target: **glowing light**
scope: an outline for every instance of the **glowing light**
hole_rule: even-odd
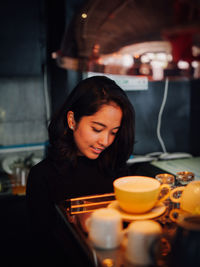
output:
[[[164,67],[166,63],[161,61],[152,61],[151,63],[153,75],[153,79],[156,80],[162,80],[164,77]]]
[[[150,61],[150,59],[147,54],[145,54],[141,56],[141,62],[144,63],[149,63]]]
[[[150,60],[154,60],[155,58],[155,53],[148,53],[146,54]]]
[[[102,58],[98,58],[97,62],[99,63],[97,64],[101,64],[99,65],[103,64],[103,59]]]
[[[87,18],[87,14],[86,13],[82,13],[81,16],[82,18],[86,19]]]
[[[189,63],[185,61],[180,60],[177,64],[178,68],[181,69],[188,69],[189,67]]]
[[[157,60],[166,61],[167,59],[167,57],[165,53],[157,53],[156,56]]]
[[[122,61],[122,65],[126,67],[131,67],[133,65],[134,61],[132,56],[127,54],[125,54],[124,56],[123,54]]]
[[[199,65],[199,62],[195,61],[194,60],[191,64],[193,68],[195,68],[199,67],[200,63]]]
[[[173,58],[171,54],[168,54],[167,57],[167,61],[170,62],[174,59]]]
[[[196,46],[193,46],[192,48],[192,52],[193,56],[195,56],[196,57],[200,55],[200,48]]]
[[[51,55],[53,59],[56,59],[58,56],[57,52],[52,52],[52,54]]]
[[[140,56],[139,54],[134,54],[134,56],[137,60]]]
[[[134,62],[134,60],[132,56],[128,54],[126,54],[122,55],[118,53],[114,53],[108,56],[105,56],[101,57],[100,62],[105,65],[108,65],[123,66],[124,68],[128,68],[132,66]]]

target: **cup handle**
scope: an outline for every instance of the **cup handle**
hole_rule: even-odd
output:
[[[160,194],[161,192],[164,188],[168,190],[167,191],[164,196],[159,199],[157,203],[157,204],[161,202],[162,202],[168,198],[170,193],[171,187],[167,184],[164,184],[160,185]]]
[[[174,195],[176,192],[182,192],[183,191],[185,187],[183,185],[182,187],[178,187],[173,189],[170,193],[170,197],[171,201],[176,202],[174,203],[179,203],[180,201],[180,196],[177,197],[179,198],[175,198]]]
[[[169,218],[172,220],[170,221],[177,222],[178,218],[180,215],[184,215],[185,212],[179,209],[172,209],[169,214]],[[173,215],[177,214],[178,215],[177,218]]]

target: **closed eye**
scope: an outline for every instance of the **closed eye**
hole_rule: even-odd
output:
[[[116,136],[118,132],[118,131],[110,133],[114,136]]]
[[[94,131],[98,133],[99,133],[104,129],[98,129],[94,127],[92,128],[93,130]],[[114,132],[112,132],[110,133],[114,136],[116,136],[116,135],[118,131]]]
[[[93,131],[98,132],[96,133],[100,133],[102,130],[103,129],[98,129],[94,127],[92,127]]]

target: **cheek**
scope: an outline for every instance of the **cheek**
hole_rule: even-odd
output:
[[[81,145],[79,144],[83,145],[89,143],[90,143],[91,139],[93,139],[93,135],[91,134],[91,130],[90,132],[87,128],[80,128],[82,129],[77,129],[74,133],[74,138],[77,145]]]

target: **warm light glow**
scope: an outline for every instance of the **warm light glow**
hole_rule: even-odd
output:
[[[57,52],[52,52],[52,54],[51,55],[53,59],[56,59],[58,56]]]
[[[155,58],[155,53],[148,53],[146,54],[150,60],[154,60]]]
[[[98,64],[102,65],[103,63],[103,61],[101,57],[100,56],[97,60]]]
[[[130,67],[134,64],[134,60],[132,56],[127,54],[125,55],[123,55],[122,58],[122,65],[126,67]]]
[[[140,56],[139,54],[134,54],[134,56],[137,60]]]
[[[164,67],[166,67],[168,62],[172,60],[172,57],[170,57],[171,55],[165,53],[165,52],[156,53],[152,53],[148,52],[150,53],[146,53],[141,56],[141,62],[144,63],[157,62],[161,62],[159,63],[154,63],[156,64],[160,64]]]
[[[149,59],[148,55],[145,54],[141,56],[141,62],[144,63],[149,63],[150,61],[150,57]]]
[[[82,13],[81,16],[82,18],[86,19],[87,18],[87,14],[86,13]]]
[[[162,80],[164,77],[164,68],[166,63],[161,61],[152,61],[151,63],[153,74],[153,79],[156,80]]]
[[[192,49],[192,53],[194,57],[196,57],[200,55],[200,48],[196,46],[193,46]]]
[[[188,69],[189,67],[189,63],[185,61],[179,60],[181,61],[178,61],[177,65],[179,69]]]
[[[167,61],[170,62],[174,59],[173,58],[171,54],[167,54]]]
[[[153,60],[151,63],[152,66],[156,68],[160,68],[160,67],[164,68],[166,64],[167,63],[163,61]]]
[[[191,64],[193,68],[195,68],[199,67],[200,63],[196,61],[193,61]]]
[[[200,62],[198,61],[193,61],[191,64],[194,69],[194,78],[199,79],[200,77]]]
[[[163,52],[167,54],[170,54],[172,50],[172,47],[170,42],[162,41],[150,41],[152,42],[148,42],[138,43],[126,46],[120,49],[119,52],[122,54],[130,54],[137,58],[144,54],[151,53],[158,53]]]
[[[167,61],[167,57],[166,53],[157,53],[156,56],[157,60],[163,61]]]
[[[108,56],[101,57],[101,63],[105,65],[117,65],[122,66],[126,68],[128,67],[128,68],[132,66],[134,62],[134,60],[132,56],[127,54],[122,55],[117,53],[113,53],[112,55]]]

